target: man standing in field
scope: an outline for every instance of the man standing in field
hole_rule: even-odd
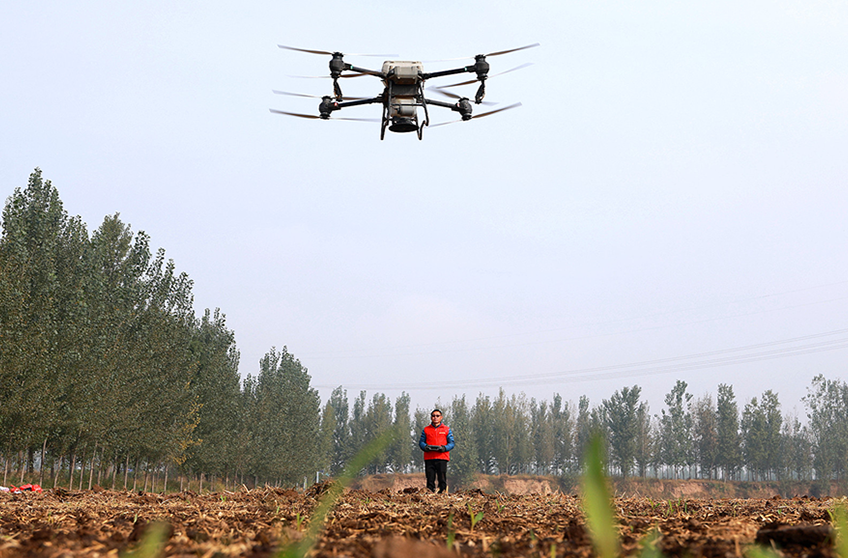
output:
[[[455,447],[454,437],[450,428],[442,423],[442,412],[438,409],[434,409],[431,414],[431,424],[424,428],[419,439],[419,447],[424,453],[426,482],[428,491],[436,492],[436,483],[438,479],[438,492],[443,494],[447,489],[447,482],[446,478],[447,464],[450,458],[449,452]]]

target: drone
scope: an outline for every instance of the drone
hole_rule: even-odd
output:
[[[274,93],[300,97],[321,98],[317,114],[303,114],[271,109],[272,113],[308,119],[330,120],[333,113],[345,108],[373,104],[382,104],[382,118],[376,119],[333,117],[332,120],[345,120],[381,122],[380,140],[384,139],[386,130],[398,133],[416,132],[419,140],[423,139],[423,129],[430,125],[430,107],[443,107],[459,114],[461,119],[433,124],[433,127],[479,118],[521,106],[517,103],[474,115],[471,98],[448,92],[448,88],[480,83],[473,99],[474,104],[492,104],[484,101],[487,79],[529,66],[529,62],[491,76],[487,58],[506,54],[539,46],[539,42],[525,46],[474,56],[474,64],[452,69],[425,73],[422,61],[385,60],[380,71],[355,66],[344,61],[344,53],[297,48],[283,45],[277,45],[283,49],[313,54],[330,56],[329,69],[333,84],[333,95],[320,96],[274,90]],[[344,96],[338,80],[353,77],[372,76],[381,79],[384,89],[378,96],[366,98],[357,98]],[[426,98],[425,93],[425,83],[429,80],[463,73],[472,73],[477,75],[471,80],[438,87],[426,88],[456,101],[449,102]],[[392,57],[397,55],[350,55],[348,56],[369,56]],[[419,117],[419,108],[424,113]]]

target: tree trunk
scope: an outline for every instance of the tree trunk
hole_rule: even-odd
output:
[[[44,485],[44,465],[46,452],[47,438],[45,438],[42,448],[41,454],[41,458],[39,476],[39,485]]]
[[[76,455],[76,446],[73,446],[72,453],[69,465],[69,481],[68,490],[71,491],[73,490],[73,479],[75,463]]]
[[[135,492],[137,487],[138,471],[140,460],[140,458],[138,458],[135,463],[133,474],[133,482],[132,491]]]
[[[116,449],[115,455],[113,459],[113,468],[112,473],[111,490],[115,490],[116,484],[116,478],[119,464],[117,451]]]
[[[65,457],[64,454],[59,457],[59,461],[58,466],[55,466],[55,470],[53,472],[54,476],[53,483],[54,488],[58,486],[58,481],[59,477]]]
[[[83,452],[81,459],[81,470],[79,483],[78,490],[82,490],[84,482],[84,476],[86,464],[87,450],[87,443],[84,447]]]
[[[95,443],[91,459],[90,470],[88,485],[88,490],[92,490],[94,471],[95,461],[97,453],[97,441]]]
[[[164,474],[164,483],[162,492],[163,494],[167,493],[168,472],[169,472],[168,466],[166,463]]]

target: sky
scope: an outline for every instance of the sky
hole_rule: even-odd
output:
[[[678,379],[697,397],[716,393],[718,384],[732,384],[740,405],[770,389],[778,393],[785,412],[805,417],[802,399],[816,374],[845,381],[848,343],[848,187],[848,3],[840,1],[479,1],[427,4],[379,0],[306,2],[163,0],[132,2],[4,2],[0,15],[0,191],[7,198],[38,166],[57,188],[69,214],[82,216],[91,231],[116,212],[194,280],[195,308],[220,308],[236,335],[242,376],[258,374],[258,360],[273,347],[286,347],[308,370],[323,400],[339,385],[353,398],[359,393],[411,394],[413,407],[449,404],[453,397],[523,393],[530,399],[575,401],[584,394],[594,406],[623,386],[639,385],[654,414]],[[279,49],[278,44],[318,50],[397,55],[390,59],[425,61],[426,71],[471,65],[474,56],[539,42],[540,47],[490,58],[491,75],[528,62],[533,66],[489,79],[486,100],[523,106],[488,117],[425,130],[423,136],[390,133],[380,142],[378,123],[309,121],[270,113],[269,109],[316,114],[318,100],[275,95],[273,89],[319,95],[331,92],[331,80],[290,77],[327,75],[328,57]],[[346,95],[371,96],[381,93],[379,79],[341,80]],[[339,116],[380,117],[379,105],[345,109]],[[379,69],[384,58],[347,56],[349,64]],[[452,120],[456,114],[434,108],[433,122]],[[443,77],[430,85],[446,85],[462,79]]]

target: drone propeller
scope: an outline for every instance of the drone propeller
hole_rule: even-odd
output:
[[[438,87],[428,87],[427,90],[432,91],[439,94],[453,99],[460,100],[464,99],[468,100],[468,97],[458,95],[449,91],[445,91]],[[489,105],[492,106],[498,104],[497,102],[488,101],[484,101],[479,104]]]
[[[296,113],[284,111],[273,109],[268,109],[273,113],[309,119],[322,119],[321,116]],[[343,120],[348,121],[371,122],[379,122],[381,119],[371,118],[359,118],[337,117],[332,118],[328,118],[323,120]]]
[[[529,45],[507,50],[495,52],[487,54],[479,55],[485,57],[496,56],[518,51],[536,47],[540,46],[540,43],[535,43]],[[423,61],[432,63],[435,62],[444,62],[449,61],[464,60],[470,58],[476,58],[473,56],[468,56],[464,57],[461,57],[445,59]]]
[[[518,51],[536,47],[540,46],[539,42],[520,47],[507,50],[490,53],[485,55],[486,57],[495,56],[506,54]]]
[[[455,87],[477,83],[478,83],[478,79],[470,80],[453,84],[441,86],[435,86],[432,88],[439,90],[452,87]],[[487,76],[490,78],[509,73],[532,65],[534,63],[525,63],[505,71],[494,74]],[[522,48],[528,48],[527,46]]]
[[[299,97],[323,99],[327,95],[317,95],[297,93],[278,90],[272,90],[273,93],[283,95]],[[343,100],[360,100],[365,99],[365,97],[344,97]]]
[[[475,115],[472,116],[470,120],[481,118],[487,116],[510,109],[515,108],[522,106],[523,105],[519,102],[504,107],[487,112]],[[430,127],[436,127],[464,121],[460,119],[461,120],[454,120],[431,125]]]
[[[287,77],[301,79],[332,79],[332,76],[322,75],[324,76],[315,76],[293,75],[287,74]],[[352,73],[338,76],[341,78],[353,78],[366,76],[372,74],[362,73]]]
[[[337,54],[341,54],[343,53],[318,50],[305,49],[287,46],[278,44],[278,48],[296,51],[321,55],[328,55],[333,56]],[[347,53],[346,56],[356,56],[379,57],[390,58],[399,56],[396,54],[371,54],[351,53]]]

